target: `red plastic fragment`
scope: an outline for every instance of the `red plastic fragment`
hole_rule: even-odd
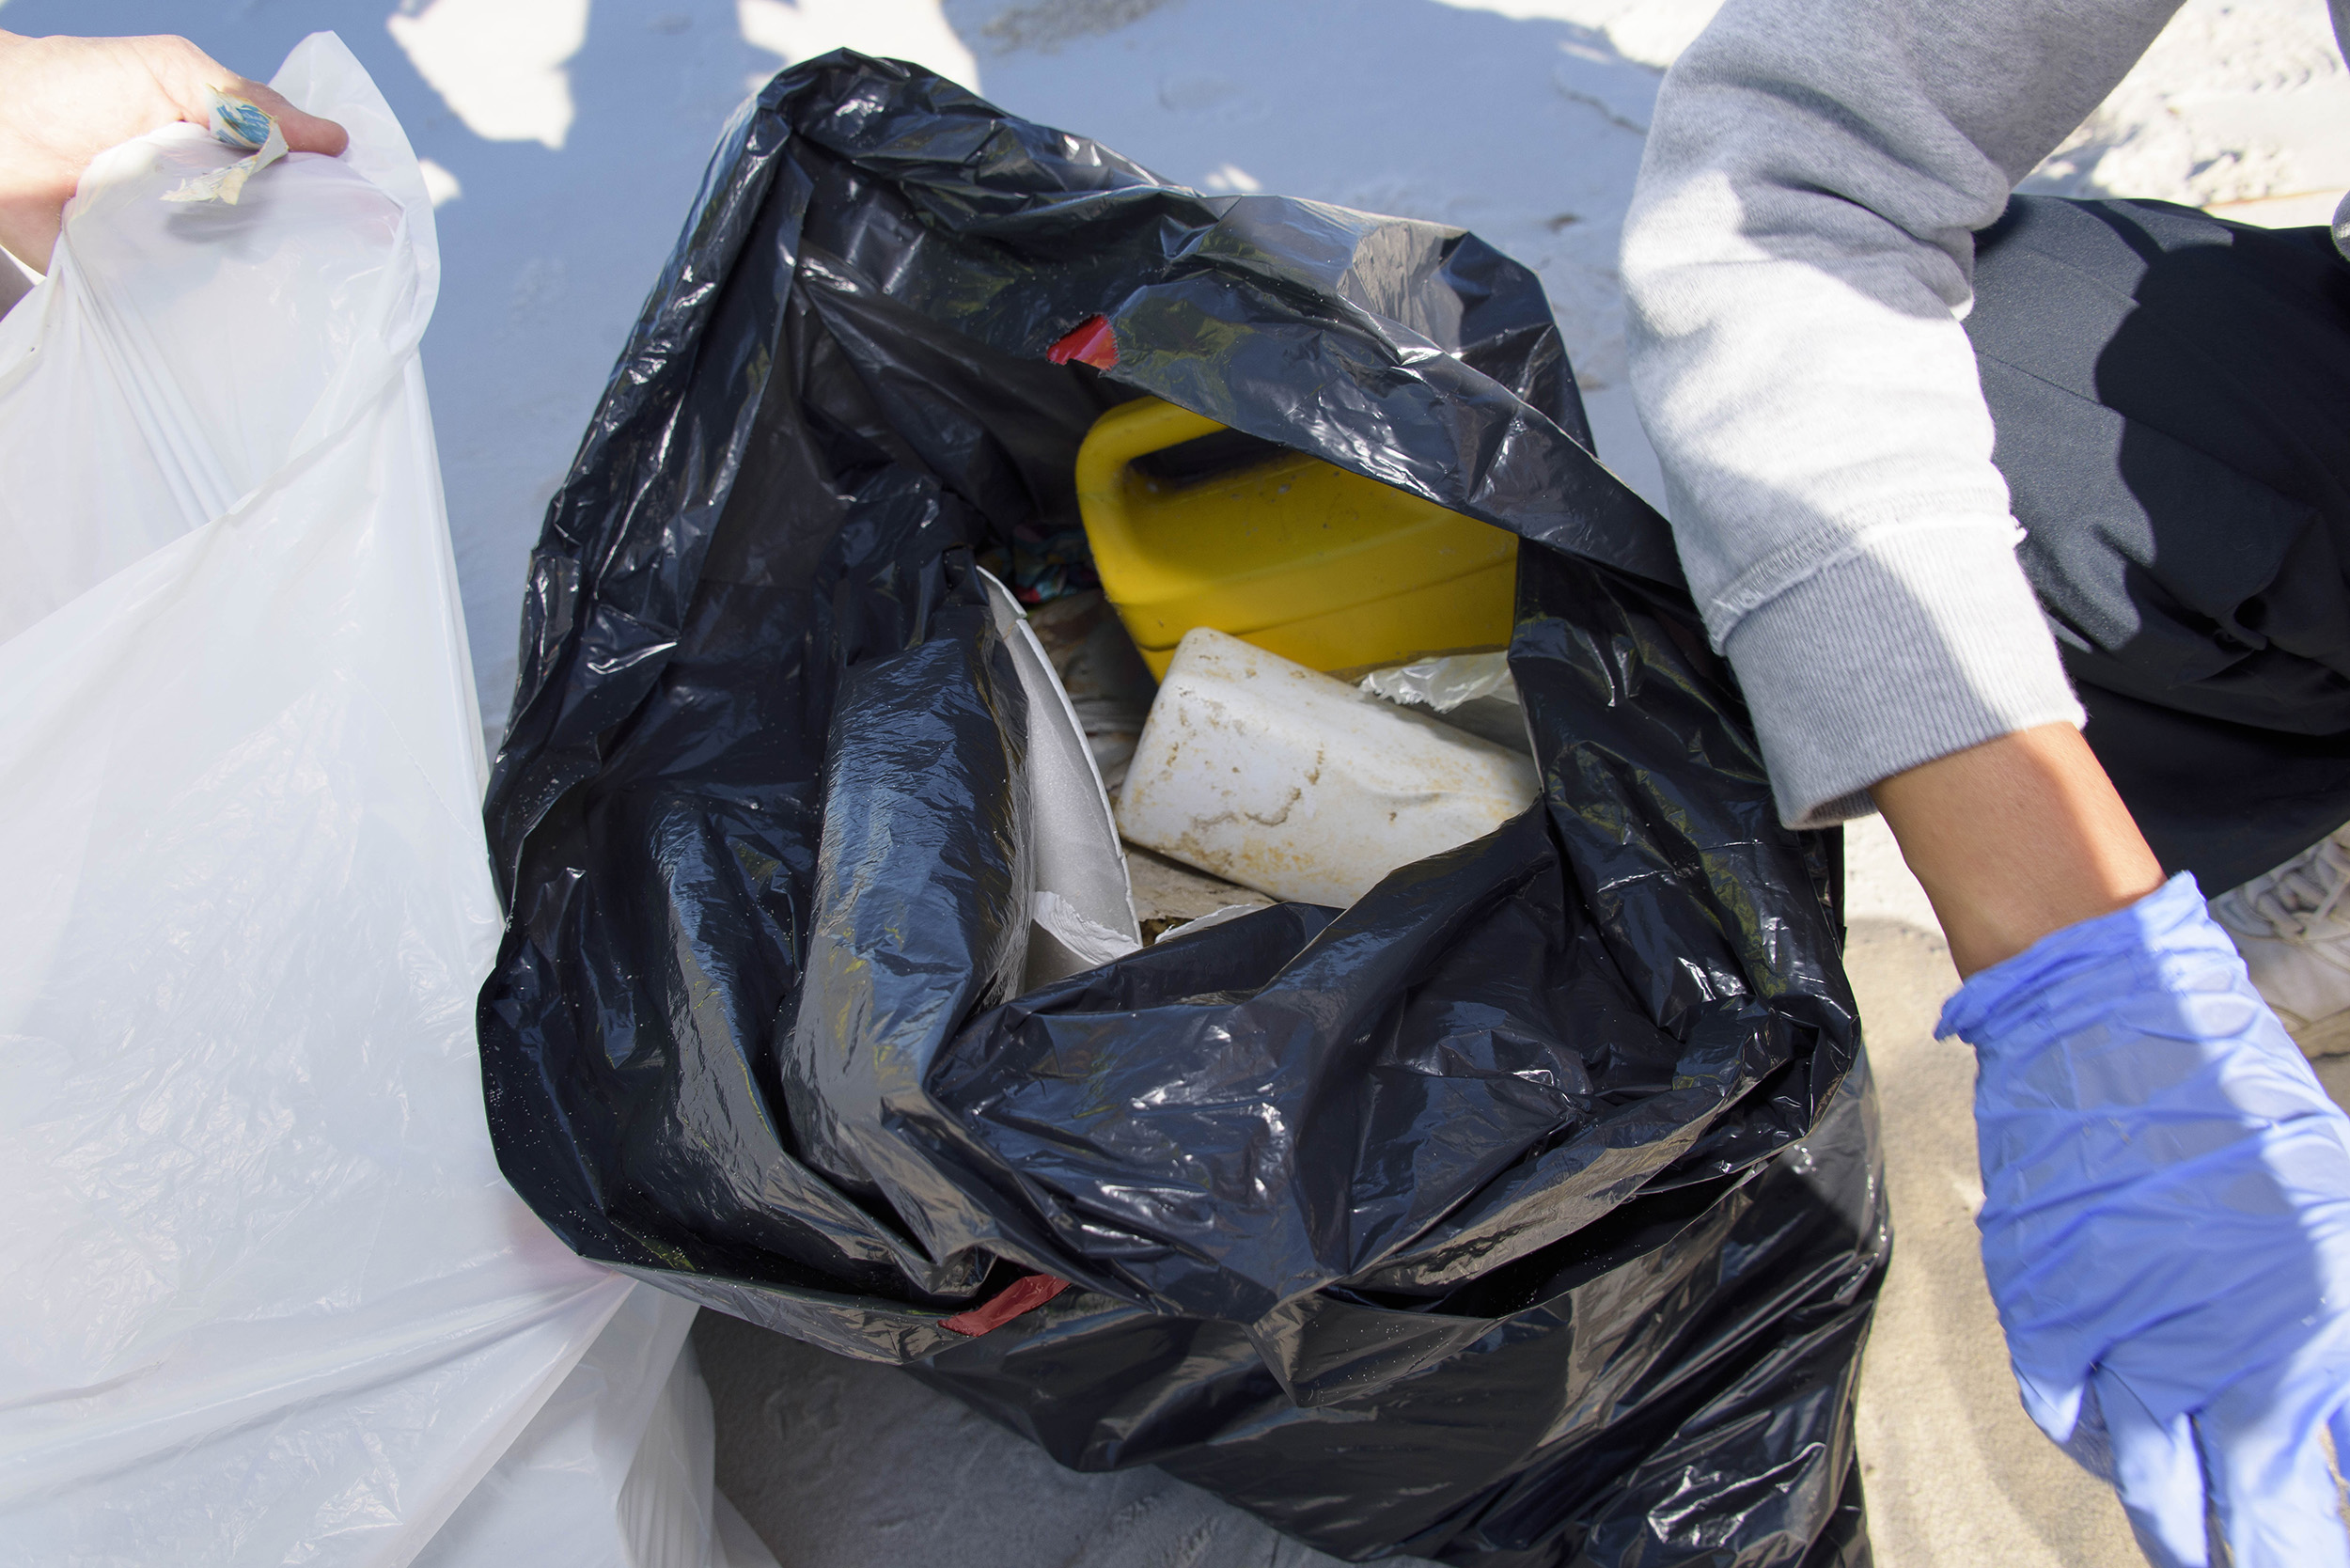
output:
[[[1097,315],[1089,318],[1055,343],[1048,351],[1048,359],[1054,364],[1066,364],[1075,360],[1104,370],[1114,368],[1117,362],[1117,350],[1112,331],[1104,317]]]
[[[969,1337],[980,1336],[1053,1299],[1071,1286],[1067,1279],[1038,1273],[1019,1278],[984,1304],[944,1320],[944,1328]]]

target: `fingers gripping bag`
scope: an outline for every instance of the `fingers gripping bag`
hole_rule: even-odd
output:
[[[164,199],[240,157],[196,126],[176,126],[102,154],[81,183],[47,277],[0,322],[0,1564],[509,1563],[484,1545],[527,1517],[574,1562],[702,1564],[712,1533],[707,1399],[682,1348],[692,1308],[576,1258],[501,1180],[485,1124],[470,1010],[500,929],[477,804],[486,773],[417,346],[439,282],[431,205],[411,149],[381,96],[339,41],[321,34],[297,47],[274,85],[352,133],[343,158],[295,154],[254,172],[237,202]],[[621,1554],[632,1518],[666,1502],[682,1524],[651,1553]],[[667,1473],[700,1439],[700,1477]]]
[[[1888,1236],[1857,1023],[1841,968],[1829,845],[1779,827],[1744,706],[1682,588],[1663,521],[1595,462],[1561,341],[1534,276],[1463,231],[1272,196],[1208,196],[1171,184],[1091,141],[1015,118],[916,67],[838,53],[776,76],[734,120],[546,522],[532,562],[514,713],[486,805],[509,923],[478,1014],[491,1120],[503,1168],[547,1223],[588,1258],[839,1354],[902,1365],[1083,1470],[1156,1464],[1345,1559],[1407,1553],[1466,1565],[1865,1562],[1850,1407]],[[1103,412],[1144,394],[1518,536],[1510,664],[1542,783],[1535,805],[1479,839],[1393,871],[1346,910],[1283,902],[1044,973],[1031,962],[1073,820],[1038,778],[1046,719],[990,574],[1042,595],[1082,564],[1075,456]]]

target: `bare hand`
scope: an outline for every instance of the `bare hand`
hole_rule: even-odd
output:
[[[36,271],[47,271],[63,212],[89,162],[102,150],[175,122],[208,123],[210,87],[245,99],[275,117],[290,150],[338,155],[349,143],[339,124],[304,113],[272,89],[229,71],[184,39],[168,37],[106,39],[29,38],[0,31],[0,245]]]

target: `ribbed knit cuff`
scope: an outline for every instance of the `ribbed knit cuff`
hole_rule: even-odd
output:
[[[1973,519],[1943,525],[1908,525],[1864,535],[1854,553],[1805,578],[1742,618],[1724,644],[1753,713],[1782,820],[1795,827],[1822,826],[1872,812],[1868,788],[1892,774],[2019,729],[2054,722],[2084,723],[2034,596],[2014,557],[2013,524]]]

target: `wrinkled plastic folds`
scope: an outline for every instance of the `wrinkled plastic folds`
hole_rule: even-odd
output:
[[[778,75],[733,122],[548,518],[530,570],[516,704],[486,807],[509,925],[478,1013],[490,1112],[503,1168],[544,1219],[584,1254],[841,1354],[903,1364],[1084,1469],[1155,1463],[1342,1557],[1416,1554],[1479,1564],[1857,1563],[1866,1559],[1849,1405],[1888,1240],[1857,1026],[1841,965],[1826,845],[1780,828],[1741,701],[1684,597],[1662,521],[1594,461],[1560,339],[1534,276],[1463,231],[1270,196],[1202,196],[1082,138],[1018,120],[919,69],[841,53]],[[1076,526],[1073,455],[1103,408],[1144,390],[1521,535],[1512,666],[1545,795],[1491,836],[1394,873],[1347,911],[1288,903],[1240,915],[1023,993],[1038,847],[1025,693],[979,564]],[[1033,1274],[1075,1285],[968,1340],[943,1326]],[[1116,353],[1056,365],[1051,346],[1098,314]]]
[[[82,181],[48,277],[0,323],[0,1564],[309,1564],[501,1568],[515,1561],[435,1534],[458,1512],[496,1534],[550,1499],[563,1506],[580,1568],[700,1568],[714,1524],[707,1465],[692,1471],[695,1369],[678,1356],[692,1309],[575,1258],[500,1178],[485,1126],[470,1011],[500,925],[476,802],[486,774],[417,347],[438,287],[431,202],[398,122],[344,46],[323,34],[297,47],[274,85],[352,132],[347,157],[293,156],[258,170],[237,206],[167,204],[179,184],[238,156],[195,126],[163,132],[107,152]],[[578,1429],[578,1397],[646,1410],[679,1386],[673,1419],[605,1422],[602,1533],[591,1529],[598,1477],[525,1472]],[[696,1512],[700,1534],[639,1528],[631,1521]]]
[[[1360,680],[1362,689],[1400,704],[1424,706],[1441,713],[1449,713],[1471,701],[1497,697],[1515,702],[1515,689],[1503,654],[1480,653],[1450,655],[1371,672]]]
[[[414,1561],[415,1568],[512,1568],[518,1564],[557,1563],[563,1568],[776,1568],[773,1556],[713,1486],[715,1427],[711,1396],[687,1337],[697,1309],[674,1294],[639,1283],[494,1466],[467,1495]]]

